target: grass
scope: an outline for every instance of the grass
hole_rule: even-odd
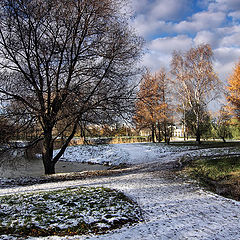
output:
[[[180,141],[178,142],[170,142],[170,145],[179,146],[195,146],[199,148],[214,148],[231,147],[235,147],[240,148],[240,141],[230,141],[225,143],[222,141],[202,141],[200,145],[195,141]]]
[[[208,189],[226,197],[232,198],[240,201],[240,157],[233,156],[235,157],[224,156],[226,157],[214,158],[210,158],[197,160],[189,163],[185,167],[183,171],[192,177],[196,179],[204,186],[208,188]]]
[[[41,192],[34,194],[28,194],[4,196],[0,198],[0,235],[7,234],[22,236],[77,235],[92,233],[103,233],[113,229],[122,227],[125,224],[132,224],[141,221],[141,212],[138,206],[131,200],[122,193],[117,191],[106,188],[88,188],[83,187],[75,189],[70,189],[47,192]]]

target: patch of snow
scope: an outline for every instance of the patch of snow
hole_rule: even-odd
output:
[[[67,148],[64,155],[59,159],[65,161],[84,162],[113,165],[128,164],[138,164],[156,162],[166,163],[170,161],[174,161],[182,157],[187,158],[193,158],[201,156],[210,156],[218,154],[222,155],[224,154],[235,153],[237,149],[228,147],[224,148],[216,148],[200,149],[196,149],[196,146],[180,146],[168,145],[161,143],[157,144],[147,143],[134,143],[130,144],[120,144],[98,145],[87,145],[71,146]],[[58,153],[59,150],[54,150],[54,156]],[[240,154],[239,150],[238,153]]]

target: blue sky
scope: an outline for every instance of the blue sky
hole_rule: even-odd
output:
[[[143,64],[153,71],[157,71],[161,67],[169,68],[169,64],[171,60],[171,55],[174,50],[180,50],[184,51],[203,43],[207,43],[211,45],[214,51],[214,67],[220,78],[225,82],[227,78],[232,71],[234,64],[240,59],[240,0],[161,0],[131,0],[131,8],[134,13],[134,17],[132,23],[137,32],[146,39],[147,52],[143,58]]]

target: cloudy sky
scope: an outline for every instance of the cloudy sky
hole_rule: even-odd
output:
[[[173,50],[180,50],[185,51],[202,43],[208,43],[213,47],[215,60],[214,61],[215,71],[219,74],[220,78],[226,82],[227,78],[232,71],[235,63],[239,60],[240,56],[240,0],[132,0],[131,7],[134,12],[133,24],[137,32],[145,38],[148,50],[143,59],[143,64],[148,67],[153,71],[155,71],[162,67],[168,68]]]

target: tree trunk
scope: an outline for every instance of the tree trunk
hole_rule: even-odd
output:
[[[184,141],[186,141],[186,110],[184,102],[183,104],[183,131]]]
[[[196,135],[196,142],[199,144],[201,144],[201,139],[200,138],[201,136],[199,128],[197,128]]]
[[[157,125],[158,129],[158,142],[160,143],[162,139],[161,132],[161,127],[159,121],[158,123],[158,127]]]
[[[53,130],[49,129],[45,131],[44,136],[43,145],[42,156],[45,173],[46,174],[55,174],[55,162],[53,162],[53,144],[52,135],[52,131]]]
[[[152,124],[152,142],[155,143],[155,126],[156,125]]]
[[[166,120],[164,120],[164,140],[166,144],[168,142],[168,138],[167,125]]]
[[[226,141],[224,137],[221,137],[224,143],[226,143]]]
[[[45,161],[44,163],[44,167],[45,173],[46,175],[55,174],[55,163],[51,161]]]
[[[196,135],[196,142],[199,144],[201,144],[201,140],[200,139],[201,135],[200,128],[200,119],[199,121],[200,118],[199,113],[200,115],[200,111],[198,108],[197,115],[197,119],[195,120],[197,120]]]

